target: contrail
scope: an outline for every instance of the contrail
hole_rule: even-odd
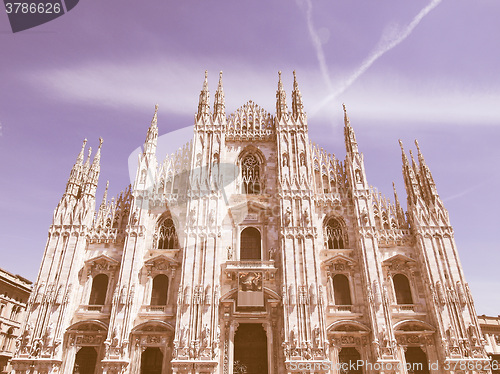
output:
[[[326,62],[322,45],[320,38],[317,33],[312,19],[312,0],[305,0],[306,4],[307,4],[306,17],[308,29],[311,38],[315,49],[321,72],[330,92],[333,91],[333,86],[330,77]],[[300,0],[296,0],[297,4],[301,2]]]
[[[315,47],[323,76],[329,86],[329,90],[333,92],[324,99],[319,104],[315,109],[315,113],[331,101],[335,99],[346,90],[380,58],[387,52],[398,45],[408,37],[418,25],[426,15],[442,2],[442,0],[433,0],[417,14],[408,26],[393,39],[381,45],[367,58],[366,58],[358,69],[334,91],[330,88],[333,86],[330,80],[323,53],[320,40],[313,27],[311,18],[312,8],[311,0],[307,0],[308,5],[307,16],[307,20],[309,31]]]

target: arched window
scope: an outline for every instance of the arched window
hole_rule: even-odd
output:
[[[158,246],[159,249],[175,249],[177,245],[177,237],[175,228],[173,220],[170,218],[166,218],[162,223],[159,229]]]
[[[94,374],[96,369],[97,357],[97,353],[94,347],[87,346],[80,349],[76,355],[73,373],[84,374]]]
[[[345,234],[339,221],[334,218],[330,218],[327,222],[325,229],[326,229],[326,233],[328,245],[328,249],[343,249],[347,244],[347,238]]]
[[[242,173],[242,194],[260,194],[261,190],[260,181],[260,165],[258,160],[255,156],[250,154],[246,156],[242,159],[241,165]]]
[[[89,305],[104,305],[105,303],[107,291],[108,283],[108,276],[104,274],[100,274],[95,276],[93,280],[91,292],[89,301]]]
[[[339,353],[339,367],[343,370],[340,372],[347,374],[363,374],[362,366],[356,363],[361,362],[361,356],[357,349],[353,347],[343,347]]]
[[[258,229],[251,227],[249,227],[244,229],[241,233],[240,242],[240,260],[261,260],[261,235]]]
[[[163,306],[167,304],[167,299],[168,287],[169,281],[167,275],[161,274],[154,277],[151,298],[151,305]]]
[[[333,278],[334,297],[335,305],[352,305],[350,290],[349,281],[345,275],[341,274],[336,274]]]
[[[393,281],[397,304],[413,304],[411,290],[408,278],[402,274],[397,274],[393,276]]]

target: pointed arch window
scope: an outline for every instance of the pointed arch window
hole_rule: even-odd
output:
[[[402,274],[395,274],[393,277],[393,281],[397,304],[413,304],[413,302],[410,285],[408,278]]]
[[[261,260],[261,236],[260,231],[255,228],[251,227],[247,227],[241,232],[240,243],[240,260]]]
[[[242,194],[261,194],[261,187],[260,178],[261,174],[260,165],[259,161],[255,155],[249,154],[243,158],[241,163],[242,175]]]
[[[153,280],[153,284],[151,298],[151,305],[156,306],[163,306],[167,305],[167,300],[169,280],[165,274],[160,274],[155,276]]]
[[[333,278],[334,297],[335,305],[352,305],[349,281],[347,277],[343,274],[336,274]]]
[[[330,218],[327,222],[325,229],[326,233],[328,249],[342,249],[346,248],[347,242],[347,237],[342,227],[342,226],[338,220],[334,218]]]
[[[177,237],[175,228],[173,220],[170,218],[166,218],[161,224],[159,228],[158,239],[158,249],[175,249],[177,246]]]
[[[108,276],[105,274],[100,274],[95,276],[92,283],[92,287],[90,296],[89,301],[89,305],[104,305],[105,303],[108,285]]]

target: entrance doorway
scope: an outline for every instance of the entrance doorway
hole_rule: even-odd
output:
[[[413,374],[413,373],[418,374],[428,374],[430,373],[428,365],[427,354],[419,347],[407,347],[405,354],[406,361],[407,365],[408,373]]]
[[[249,374],[268,374],[267,337],[262,324],[252,323],[240,323],[234,337],[234,361],[233,370],[234,374],[244,373]]]
[[[162,369],[163,355],[159,347],[149,347],[142,353],[141,360],[141,374],[162,374]]]
[[[75,366],[74,364],[73,374],[94,374],[96,365],[97,357],[97,353],[94,347],[82,347],[77,353],[75,360]]]
[[[339,365],[341,369],[341,373],[350,374],[363,374],[362,366],[358,366],[357,363],[361,360],[361,356],[359,352],[356,348],[352,347],[345,347],[340,350],[339,355]]]

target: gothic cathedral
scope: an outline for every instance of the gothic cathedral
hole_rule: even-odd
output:
[[[84,143],[72,169],[64,193],[54,213],[40,271],[27,308],[27,319],[12,363],[16,374],[103,374],[219,373],[223,374],[346,373],[487,373],[488,360],[471,293],[464,276],[448,215],[417,142],[416,161],[410,150],[409,160],[401,142],[403,175],[407,197],[407,213],[401,206],[395,189],[392,203],[369,186],[355,135],[344,106],[345,161],[311,143],[301,95],[295,75],[289,112],[280,72],[274,115],[250,101],[227,117],[221,74],[211,110],[206,73],[198,105],[192,141],[159,163],[156,156],[158,139],[157,106],[139,157],[135,181],[116,198],[108,200],[107,187],[101,204],[96,208],[96,191],[99,177],[102,139],[94,157]]]

